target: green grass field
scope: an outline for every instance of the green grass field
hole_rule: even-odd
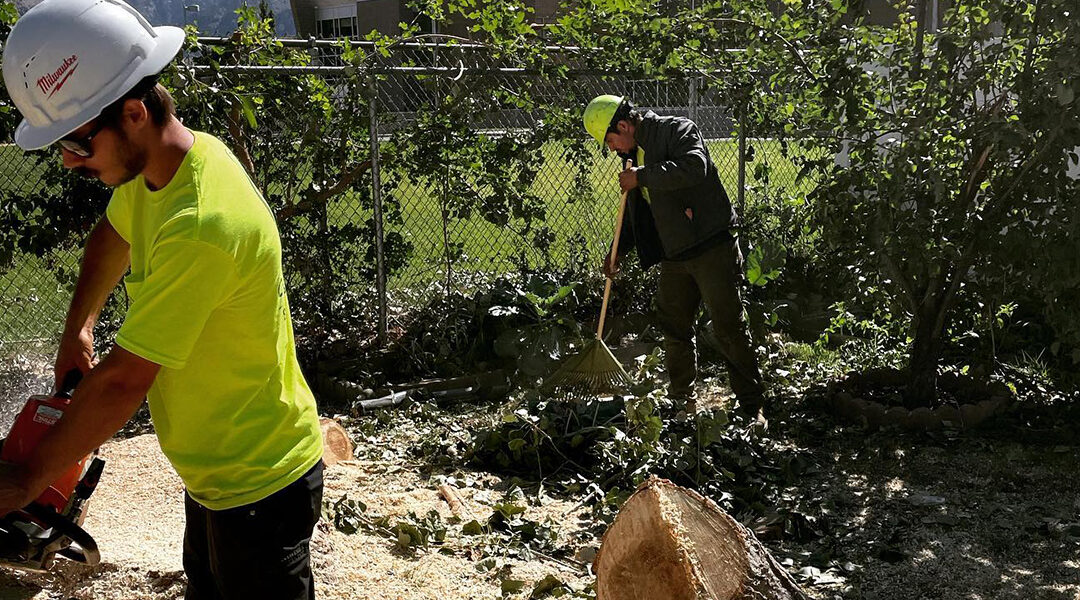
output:
[[[617,186],[618,159],[614,156],[603,157],[597,146],[590,157],[589,183],[593,191],[585,197],[574,196],[572,176],[575,171],[560,144],[551,144],[544,150],[544,162],[531,190],[544,201],[547,218],[541,223],[553,233],[554,242],[546,256],[514,230],[521,225],[496,226],[477,215],[449,223],[449,241],[462,244],[463,256],[451,265],[452,272],[494,275],[516,270],[515,258],[524,252],[531,268],[565,265],[574,252],[597,265],[609,247],[619,198]],[[78,264],[78,254],[53,257],[53,263],[30,256],[17,260],[12,268],[0,273],[0,301],[6,309],[0,314],[0,342],[55,337],[61,328],[70,292],[55,276],[53,264],[64,264],[69,271]],[[429,187],[403,177],[404,183],[390,191],[400,203],[403,224],[388,224],[388,230],[400,232],[413,246],[408,265],[389,279],[390,290],[426,289],[434,282],[446,279],[440,197]],[[15,146],[0,145],[0,194],[26,193],[38,186],[42,168]],[[780,188],[793,186],[796,169],[781,157],[777,141],[752,141],[756,159],[747,166],[748,183],[758,163],[769,162],[773,168],[771,185]],[[710,152],[732,201],[736,202],[738,183],[737,145],[734,140],[710,141]],[[356,198],[345,194],[330,205],[331,219],[337,224],[366,222],[372,215]],[[752,205],[757,199],[750,194],[747,203]]]
[[[593,192],[585,197],[575,196],[572,178],[576,170],[568,161],[560,144],[550,144],[544,151],[545,159],[531,191],[543,199],[547,217],[541,225],[550,228],[555,240],[547,258],[555,265],[565,264],[573,253],[582,253],[599,263],[610,245],[619,196],[617,185],[618,159],[614,156],[603,157],[597,146],[590,158],[589,180]],[[404,225],[388,225],[388,229],[400,232],[414,247],[408,266],[389,280],[390,289],[423,286],[445,277],[445,251],[439,194],[433,187],[403,177],[404,183],[389,191],[400,204]],[[452,221],[449,225],[449,242],[463,244],[463,256],[450,266],[453,271],[500,273],[515,269],[515,257],[525,251],[530,266],[542,268],[544,255],[516,230],[520,223],[503,227],[490,223],[477,214],[467,219]],[[776,188],[793,188],[797,169],[780,155],[779,144],[774,141],[754,141],[755,161],[747,165],[747,180],[751,181],[756,165],[768,162],[773,168],[771,185]],[[710,141],[710,153],[733,203],[737,201],[738,177],[737,143],[733,140]],[[370,218],[370,211],[359,207],[355,199],[345,196],[336,201],[330,209],[334,223],[354,222],[361,223]],[[576,238],[584,238],[585,246],[571,242]],[[748,196],[747,203],[753,203],[756,199]]]

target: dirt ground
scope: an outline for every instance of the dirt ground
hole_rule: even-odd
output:
[[[84,528],[94,536],[102,552],[102,564],[93,569],[64,562],[50,575],[29,575],[6,569],[0,572],[0,600],[92,599],[157,600],[183,598],[184,582],[181,560],[183,525],[183,492],[181,483],[158,448],[155,436],[147,434],[108,443],[100,450],[108,465],[89,507]],[[324,520],[318,525],[312,545],[317,597],[328,599],[402,599],[499,598],[501,593],[499,579],[479,571],[470,559],[429,550],[411,554],[398,550],[393,541],[378,535],[340,533]],[[439,497],[434,484],[399,466],[348,461],[326,469],[326,497],[332,501],[344,494],[367,503],[369,511],[385,515],[402,515],[410,511],[421,514],[435,508],[445,518],[452,517],[447,503]],[[583,580],[581,572],[555,561],[535,560],[510,560],[512,577],[526,582],[527,587],[551,573],[566,582]],[[570,503],[551,503],[541,512],[573,524]],[[462,496],[478,510],[485,504],[484,490],[461,488]]]
[[[1012,414],[988,429],[939,435],[907,433],[895,430],[869,432],[810,415],[797,415],[774,429],[777,439],[796,446],[813,466],[791,494],[818,519],[822,537],[803,544],[781,542],[770,544],[775,553],[792,558],[795,565],[842,565],[838,572],[847,581],[810,588],[815,597],[883,600],[932,599],[983,600],[1013,599],[1068,600],[1080,599],[1080,450],[1074,422],[1065,419],[1054,427],[1039,428],[1020,414]]]
[[[783,490],[784,508],[807,515],[816,533],[805,540],[769,539],[764,542],[816,599],[927,600],[1080,600],[1080,442],[1073,417],[1034,419],[1022,412],[1008,415],[990,429],[922,435],[892,430],[874,432],[836,422],[794,397],[785,412],[772,419],[764,445],[808,465],[793,487]],[[90,505],[85,527],[97,540],[104,560],[96,569],[62,563],[48,575],[29,575],[0,568],[0,600],[175,599],[183,597],[184,581],[181,565],[183,488],[149,433],[144,422],[101,448],[108,466]],[[413,552],[400,549],[392,538],[374,533],[344,534],[324,519],[311,543],[318,596],[325,599],[502,599],[501,582],[507,578],[524,581],[523,591],[504,597],[526,598],[534,583],[550,575],[579,588],[592,580],[589,572],[572,561],[536,556],[507,556],[503,570],[483,566],[482,556],[463,551],[454,526],[446,543]],[[445,522],[452,514],[436,490],[443,477],[457,477],[459,491],[479,517],[487,516],[511,483],[495,475],[457,467],[432,469],[415,450],[430,443],[433,435],[469,439],[468,425],[455,415],[430,416],[428,428],[417,428],[415,418],[389,410],[376,427],[354,432],[362,459],[338,464],[326,471],[326,499],[333,501],[344,496],[368,505],[367,514],[395,516],[436,510]],[[558,524],[560,549],[595,551],[597,525],[580,499],[543,495],[526,509],[531,520],[552,519]],[[27,393],[43,386],[40,380],[10,381],[11,402],[20,405]],[[705,407],[723,402],[715,397],[700,403]],[[477,411],[497,411],[498,407],[477,407]]]

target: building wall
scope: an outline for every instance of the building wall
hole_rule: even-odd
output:
[[[363,38],[374,29],[384,34],[393,35],[400,31],[399,23],[406,20],[404,13],[405,9],[405,2],[401,0],[361,0],[356,3],[357,9],[357,27],[358,37]]]
[[[407,7],[407,0],[359,0],[355,2],[357,23],[354,36],[362,38],[372,30],[391,35],[399,33],[399,22],[411,22],[417,15]],[[290,0],[299,37],[306,37],[317,34],[318,9],[330,9],[343,4],[343,0]],[[852,0],[853,13],[863,15],[870,23],[884,25],[894,22],[898,13],[889,0]],[[567,0],[526,0],[529,6],[534,9],[534,20],[538,23],[547,23],[555,19],[561,2]],[[424,32],[433,31],[470,38],[469,23],[452,21],[433,25],[429,22],[419,24]],[[926,0],[929,4],[927,19],[936,14],[937,22],[928,25],[932,29],[937,27],[945,10],[952,4],[952,0]],[[782,5],[777,1],[776,10],[782,12]],[[918,0],[912,0],[912,4],[916,4]]]
[[[315,6],[311,0],[290,0],[294,21],[296,28],[298,37],[302,38],[306,38],[314,35],[316,19],[315,16]]]
[[[868,23],[878,25],[888,25],[896,22],[899,13],[892,5],[891,0],[862,0],[862,6],[858,13],[866,17]],[[934,30],[941,24],[944,13],[953,3],[949,0],[927,0],[927,13],[924,20],[929,30]],[[911,0],[912,12],[918,4],[918,0]]]

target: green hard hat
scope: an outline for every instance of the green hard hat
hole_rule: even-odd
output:
[[[623,97],[606,94],[594,98],[587,106],[584,112],[583,121],[585,129],[603,146],[605,137],[615,113],[623,101]]]

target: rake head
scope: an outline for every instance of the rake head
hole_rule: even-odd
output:
[[[632,380],[607,346],[600,339],[595,339],[579,353],[569,358],[544,382],[542,389],[550,391],[558,390],[567,392],[574,396],[575,392],[590,395],[605,393],[616,393],[626,390],[632,384]]]

